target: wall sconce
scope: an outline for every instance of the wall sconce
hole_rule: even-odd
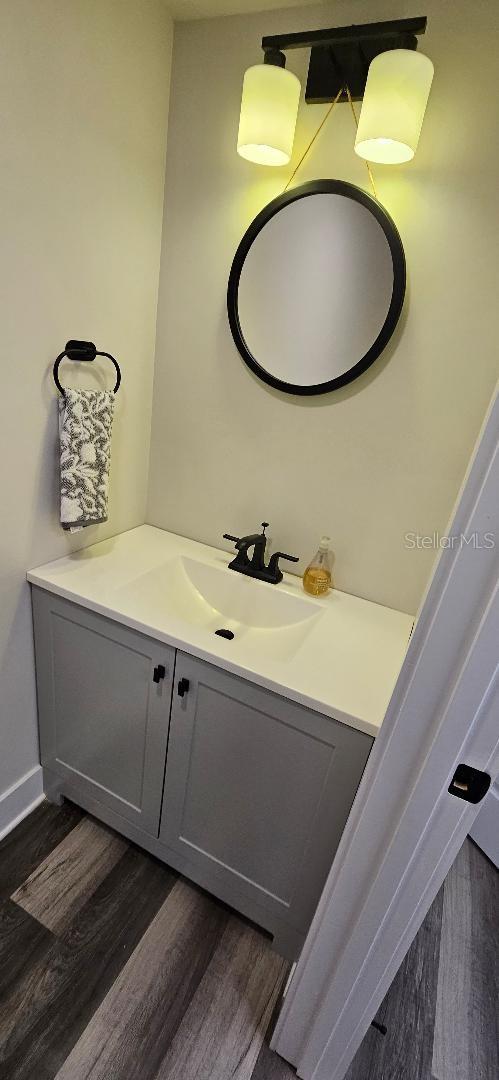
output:
[[[244,76],[237,149],[241,156],[255,163],[279,167],[288,163],[292,152],[301,88],[300,80],[285,68],[286,57],[280,50],[270,50],[265,53],[264,63],[248,68]]]
[[[434,72],[433,62],[426,56],[403,48],[379,54],[370,65],[355,144],[355,153],[368,161],[387,164],[398,164],[411,160],[414,156],[418,143]]]
[[[291,156],[300,94],[300,83],[296,76],[286,70],[284,49],[311,48],[305,100],[308,104],[364,100],[355,144],[356,153],[368,161],[393,164],[411,160],[416,150],[433,75],[433,63],[426,57],[417,53],[417,35],[425,33],[427,18],[416,18],[267,37],[263,38],[264,63],[248,68],[244,77],[237,150],[241,156],[256,163],[276,166],[288,164]]]

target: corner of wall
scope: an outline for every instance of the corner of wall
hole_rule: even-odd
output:
[[[168,131],[171,103],[171,94],[173,59],[176,23],[167,9],[166,15],[169,37],[168,60],[168,86],[166,108],[166,126],[163,171],[163,208],[160,241],[157,268],[157,278],[154,345],[154,356],[152,368],[151,391],[149,409],[149,417],[147,467],[145,482],[144,524],[149,523],[149,512],[151,485],[152,441],[154,396],[157,373],[158,323],[159,316],[161,271],[163,259],[163,240],[165,225],[166,201],[166,176],[168,156]]]

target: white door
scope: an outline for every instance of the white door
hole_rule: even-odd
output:
[[[442,551],[425,597],[387,713],[365,772],[315,916],[289,987],[273,1036],[272,1047],[295,1066],[302,1080],[342,1080],[401,962],[479,812],[480,807],[448,792],[457,766],[463,763],[495,779],[499,772],[499,684],[497,643],[499,639],[499,399],[496,395],[485,422],[447,534],[465,539]],[[495,545],[482,545],[484,535],[495,533]]]
[[[499,868],[499,783],[495,783],[491,788],[484,801],[470,831],[469,835],[478,845],[492,862]]]

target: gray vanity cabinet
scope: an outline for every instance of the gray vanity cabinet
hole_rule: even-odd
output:
[[[40,588],[33,587],[33,600],[40,739],[45,791],[51,799],[70,798],[271,932],[278,950],[293,959],[301,947],[342,832],[373,741],[369,736],[317,713]]]
[[[103,617],[38,588],[33,588],[33,596],[41,760],[47,775],[58,778],[62,792],[98,813],[93,804],[113,812],[150,835],[158,836],[168,733],[175,650]]]
[[[181,652],[177,656],[160,838],[179,859],[177,866],[238,908],[245,897],[246,912],[275,932],[283,951],[293,954],[292,934],[296,931],[296,942],[308,927],[342,832],[372,744],[372,738]]]

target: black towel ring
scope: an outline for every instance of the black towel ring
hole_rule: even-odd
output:
[[[111,360],[116,370],[117,376],[116,384],[114,388],[115,395],[119,388],[121,381],[121,372],[117,361],[110,353],[98,350],[93,342],[75,340],[71,340],[66,343],[65,349],[57,358],[54,363],[53,370],[54,381],[57,388],[63,396],[65,392],[61,385],[58,376],[58,371],[61,360],[66,357],[72,360],[81,361],[92,361],[98,356],[105,356]]]

